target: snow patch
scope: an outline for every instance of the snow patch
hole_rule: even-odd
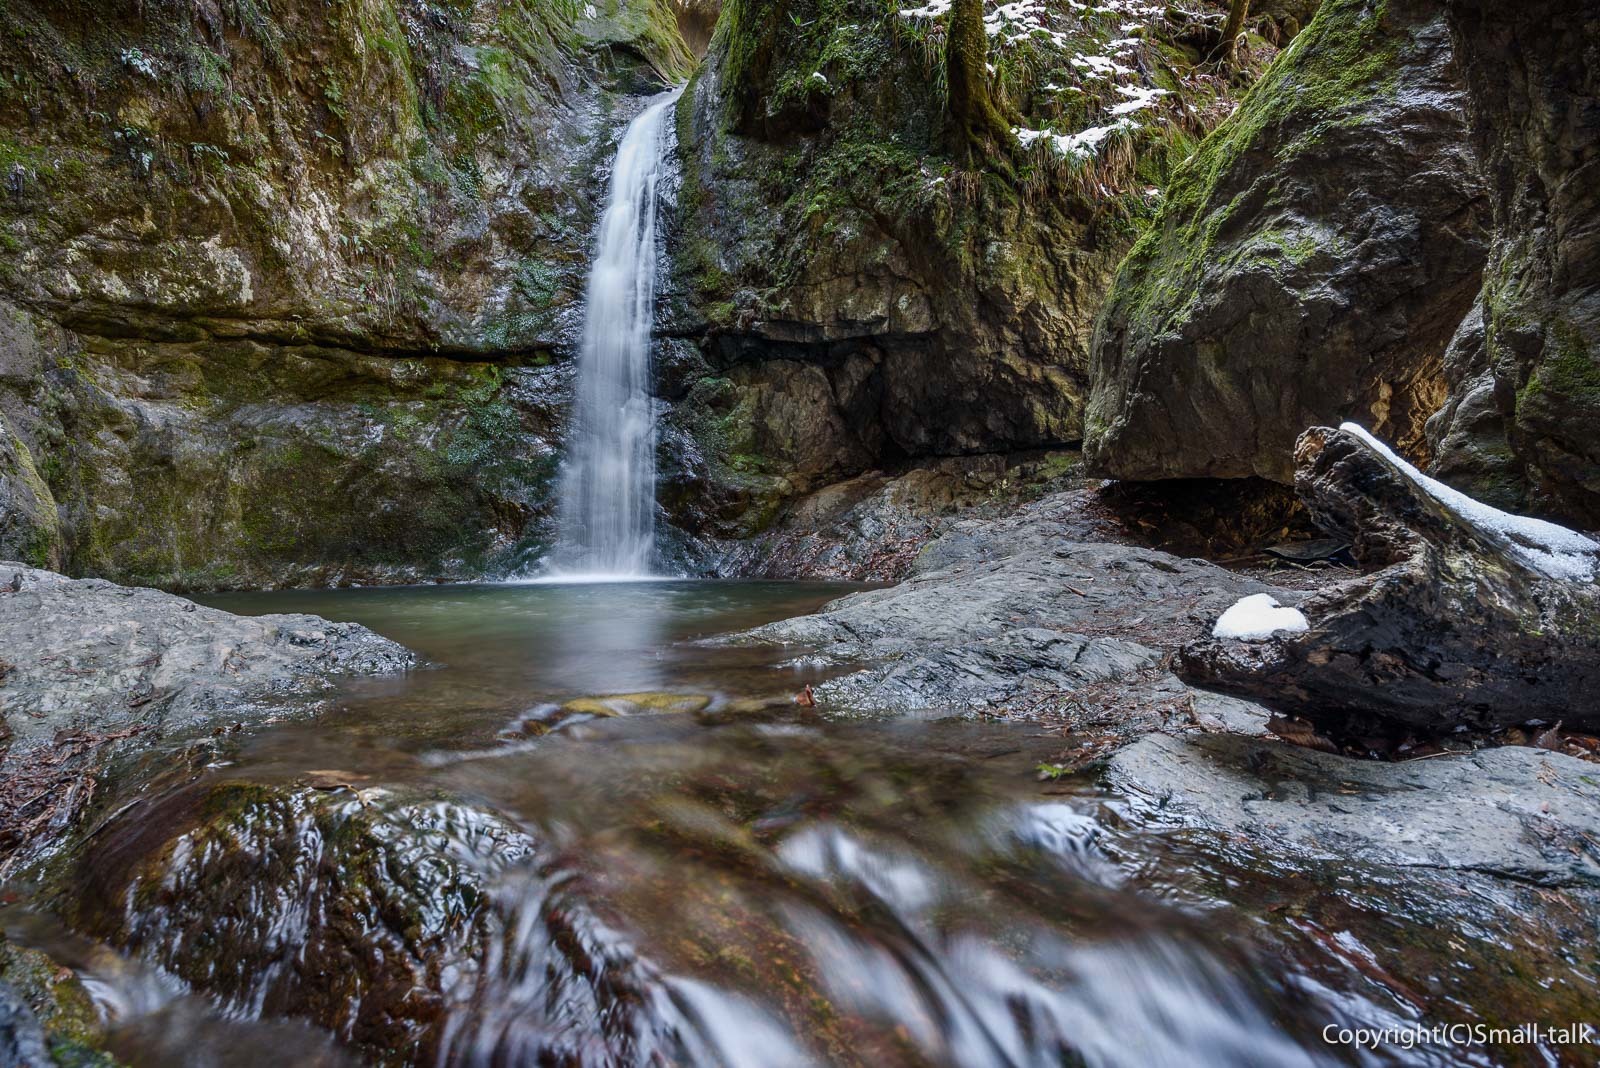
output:
[[[1281,606],[1273,596],[1264,593],[1245,596],[1224,612],[1213,627],[1212,636],[1218,638],[1228,638],[1248,641],[1265,639],[1280,633],[1302,633],[1309,630],[1308,620],[1298,609]]]
[[[1118,86],[1117,92],[1131,99],[1110,108],[1110,115],[1122,116],[1153,106],[1165,95],[1169,95],[1169,91],[1158,88],[1149,88]]]
[[[1388,460],[1433,499],[1455,513],[1481,534],[1526,566],[1550,579],[1587,583],[1595,581],[1597,564],[1600,560],[1600,544],[1584,535],[1553,523],[1503,512],[1427,476],[1393,452],[1388,446],[1356,423],[1344,422],[1339,428],[1355,435]]]

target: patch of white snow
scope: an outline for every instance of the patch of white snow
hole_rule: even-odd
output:
[[[1600,544],[1587,536],[1550,522],[1511,514],[1498,510],[1425,475],[1397,455],[1384,443],[1356,423],[1344,422],[1340,429],[1354,434],[1393,464],[1426,493],[1529,568],[1551,579],[1586,583],[1595,581],[1597,564],[1600,560]]]
[[[1225,611],[1217,621],[1212,630],[1212,637],[1245,640],[1263,640],[1279,633],[1302,633],[1309,629],[1308,620],[1298,609],[1281,606],[1273,596],[1264,593],[1244,597]]]

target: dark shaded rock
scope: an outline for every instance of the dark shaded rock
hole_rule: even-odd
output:
[[[1208,479],[1172,479],[1153,482],[1114,482],[1104,487],[1098,495],[1100,503],[1141,543],[1179,555],[1216,559],[1249,555],[1265,543],[1314,533],[1301,503],[1289,487],[1260,478]]]
[[[1450,364],[1452,403],[1429,431],[1436,442],[1438,471],[1487,501],[1600,528],[1600,296],[1600,187],[1591,174],[1600,148],[1600,12],[1582,0],[1545,0],[1515,4],[1454,0],[1443,5],[1467,88],[1467,110],[1493,202],[1495,235],[1478,313],[1461,328]]]
[[[1351,759],[1276,742],[1225,735],[1156,735],[1136,742],[1111,757],[1106,774],[1111,787],[1155,803],[1155,817],[1241,836],[1277,851],[1287,846],[1314,856],[1456,872],[1474,872],[1549,886],[1600,887],[1600,859],[1593,844],[1600,831],[1600,792],[1591,762],[1530,748],[1506,746],[1424,760],[1389,763]]]
[[[1452,62],[1449,32],[1437,5],[1414,1],[1331,0],[1229,117],[1172,176],[1160,215],[1120,268],[1095,332],[1084,453],[1091,470],[1124,479],[1256,476],[1291,483],[1293,441],[1306,426],[1355,418],[1414,455],[1424,451],[1423,423],[1444,399],[1444,347],[1478,289],[1485,253],[1482,231],[1487,213],[1463,119],[1464,94]]]
[[[827,486],[785,504],[777,518],[755,538],[729,544],[708,540],[696,553],[715,575],[775,578],[823,578],[882,582],[902,579],[923,547],[961,518],[1002,516],[1029,502],[1082,482],[1076,451],[943,458],[919,462],[895,473],[875,471]],[[1074,526],[1074,536],[1084,541],[1098,534],[1109,537],[1118,532],[1115,525],[1087,507],[1080,523]]]
[[[1462,728],[1491,728],[1538,721],[1592,729],[1600,724],[1600,589],[1593,579],[1600,546],[1565,531],[1571,555],[1545,552],[1536,537],[1461,515],[1356,433],[1316,427],[1303,435],[1297,448],[1297,487],[1319,525],[1352,542],[1357,561],[1379,570],[1310,597],[1298,605],[1310,623],[1309,632],[1252,643],[1223,640],[1202,641],[1183,650],[1183,673],[1190,682],[1249,697],[1308,719],[1337,735],[1357,737],[1399,732],[1438,734]]]

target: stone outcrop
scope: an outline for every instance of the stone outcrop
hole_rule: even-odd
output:
[[[1437,5],[1412,1],[1329,0],[1230,117],[1207,138],[1167,184],[1160,215],[1120,268],[1094,335],[1084,453],[1091,469],[1122,480],[1256,476],[1291,483],[1293,442],[1308,425],[1355,419],[1416,457],[1425,452],[1423,424],[1445,399],[1444,350],[1480,285],[1488,213],[1463,117],[1466,96],[1452,58],[1451,34]]]
[[[674,224],[675,280],[663,304],[663,332],[672,336],[665,391],[675,403],[666,425],[663,504],[686,525],[728,538],[765,530],[783,502],[868,471],[923,459],[1073,445],[1081,438],[1091,324],[1113,271],[1149,209],[1148,187],[1166,175],[1168,155],[1227,112],[1230,89],[1222,79],[1195,77],[1178,27],[1159,14],[1129,45],[1115,45],[1123,19],[1112,6],[1096,16],[1059,11],[1063,27],[1055,44],[1013,26],[990,37],[998,87],[1016,121],[1041,138],[972,170],[949,157],[941,73],[943,22],[871,3],[739,1],[725,5],[716,41],[679,105],[678,136],[684,167]],[[1073,131],[1118,120],[1119,78],[1158,94],[1098,156],[1062,157],[1041,130]],[[1119,47],[1118,79],[1093,73]]]
[[[1482,873],[1547,886],[1600,887],[1600,864],[1587,844],[1600,830],[1600,794],[1590,762],[1529,747],[1506,746],[1424,760],[1391,763],[1357,760],[1265,740],[1215,734],[1178,736],[1152,735],[1116,753],[1109,762],[1106,779],[1113,788],[1159,805],[1159,818],[1252,840],[1279,856],[1286,847],[1346,863],[1354,860],[1411,869]]]
[[[393,673],[408,668],[414,660],[405,649],[356,624],[331,622],[311,615],[237,616],[154,590],[122,587],[97,579],[73,580],[18,564],[0,562],[0,845],[0,858],[42,835],[59,842],[78,813],[93,797],[97,775],[117,753],[163,740],[255,720],[316,697],[341,676]]]
[[[832,660],[869,662],[872,666],[823,684],[817,692],[828,707],[901,712],[1014,708],[1099,684],[1160,691],[1150,702],[1183,698],[1182,688],[1165,671],[1165,653],[1202,634],[1216,615],[1241,596],[1266,591],[1292,602],[1297,595],[1209,564],[1139,547],[1075,540],[1083,504],[1078,494],[1058,494],[1025,507],[1009,518],[956,520],[920,553],[899,586],[850,595],[818,612],[757,628],[737,640],[801,644]]]
[[[201,588],[411,580],[508,570],[540,552],[570,376],[565,360],[577,322],[603,168],[639,95],[686,76],[691,63],[666,0],[609,0],[598,5],[289,0],[274,5],[183,0],[58,4],[19,0],[0,9],[0,76],[10,88],[0,101],[0,495],[5,554],[122,581]]]
[[[1440,735],[1460,729],[1492,729],[1527,723],[1592,731],[1600,727],[1600,585],[1596,581],[1600,545],[1572,532],[1520,523],[1502,514],[1474,514],[1471,502],[1452,501],[1350,430],[1311,429],[1297,448],[1297,489],[1320,526],[1351,541],[1357,560],[1374,571],[1309,597],[1298,605],[1311,625],[1305,633],[1280,635],[1260,643],[1212,638],[1183,650],[1183,673],[1190,682],[1248,698],[1308,719],[1340,738]]]
[[[1590,528],[1600,527],[1600,257],[1600,186],[1593,174],[1600,136],[1600,14],[1582,0],[1546,0],[1515,4],[1455,0],[1443,6],[1468,90],[1467,109],[1493,206],[1495,233],[1478,312],[1461,326],[1449,359],[1451,402],[1429,429],[1437,454],[1436,474],[1499,506],[1548,515]]]

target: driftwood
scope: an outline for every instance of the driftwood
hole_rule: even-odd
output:
[[[1600,729],[1600,587],[1569,570],[1593,564],[1588,554],[1541,556],[1536,540],[1450,508],[1401,465],[1349,429],[1312,428],[1296,444],[1296,488],[1321,528],[1351,542],[1355,557],[1367,573],[1300,603],[1311,629],[1254,643],[1214,639],[1192,644],[1181,654],[1181,672],[1196,685],[1252,698],[1282,712],[1300,715],[1331,734],[1348,738],[1430,734],[1562,721],[1571,729]]]

